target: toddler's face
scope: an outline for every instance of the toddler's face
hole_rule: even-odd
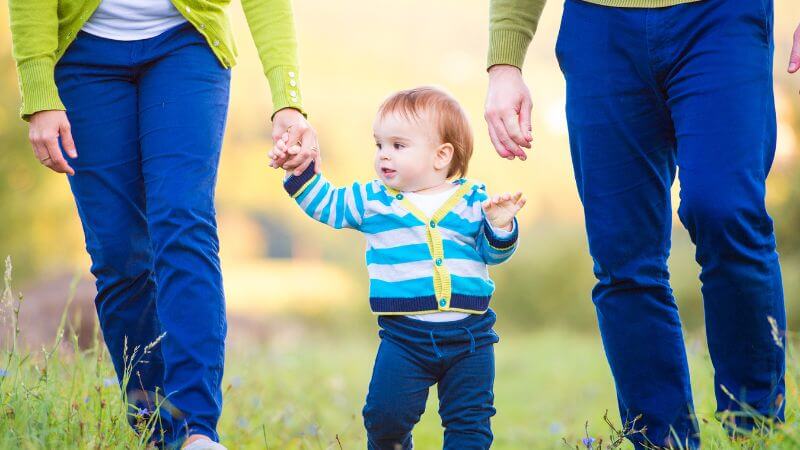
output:
[[[434,165],[436,149],[439,145],[437,133],[429,118],[423,117],[419,119],[407,118],[401,114],[395,112],[376,118],[373,127],[376,144],[375,163],[375,170],[380,179],[388,186],[399,191],[414,191],[426,188],[441,182],[441,173],[437,174]]]

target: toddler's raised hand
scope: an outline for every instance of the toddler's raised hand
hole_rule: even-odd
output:
[[[512,195],[508,193],[491,197],[482,202],[482,208],[487,219],[493,227],[510,231],[512,230],[513,220],[518,211],[525,205],[526,199],[521,192],[517,192],[516,194]]]

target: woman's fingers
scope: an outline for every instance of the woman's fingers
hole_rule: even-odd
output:
[[[59,128],[59,133],[62,146],[64,150],[70,158],[77,158],[78,155],[71,132],[71,126],[68,120],[63,120]]]
[[[45,146],[47,150],[49,158],[47,161],[52,164],[47,164],[48,167],[57,172],[62,173],[66,173],[70,175],[74,175],[74,171],[72,168],[63,157],[60,147],[59,147],[57,138],[50,138],[45,141]]]

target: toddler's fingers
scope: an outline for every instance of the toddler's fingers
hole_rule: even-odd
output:
[[[522,192],[518,192],[514,195],[513,200],[515,203],[519,201],[522,197]]]

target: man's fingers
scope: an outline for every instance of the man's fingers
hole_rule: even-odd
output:
[[[793,40],[793,45],[790,56],[790,60],[788,69],[789,73],[793,73],[797,72],[800,68],[800,26],[798,26],[794,33]]]
[[[510,113],[507,115],[502,117],[502,121],[509,136],[517,146],[524,147],[530,147],[530,144],[520,128],[520,116]]]
[[[70,175],[74,175],[74,170],[69,165],[63,157],[56,138],[52,138],[44,142],[50,159],[45,162],[51,163],[46,165],[56,172],[62,173],[66,173]]]
[[[67,154],[72,158],[77,158],[77,153],[74,142],[71,132],[71,127],[69,122],[62,122],[59,128],[61,143],[62,147]]]
[[[531,117],[532,103],[528,99],[524,99],[522,103],[519,115],[519,126],[526,140],[529,144],[532,140],[532,128]],[[531,148],[528,144],[527,148]]]
[[[524,151],[511,139],[507,132],[504,123],[500,119],[496,119],[493,123],[495,124],[495,130],[497,138],[501,142],[502,146],[514,156],[518,157],[522,160],[526,160],[526,155]]]
[[[497,137],[494,128],[494,124],[490,122],[488,125],[488,128],[490,139],[498,154],[500,156],[507,159],[514,159],[514,154],[505,149],[503,145]]]

